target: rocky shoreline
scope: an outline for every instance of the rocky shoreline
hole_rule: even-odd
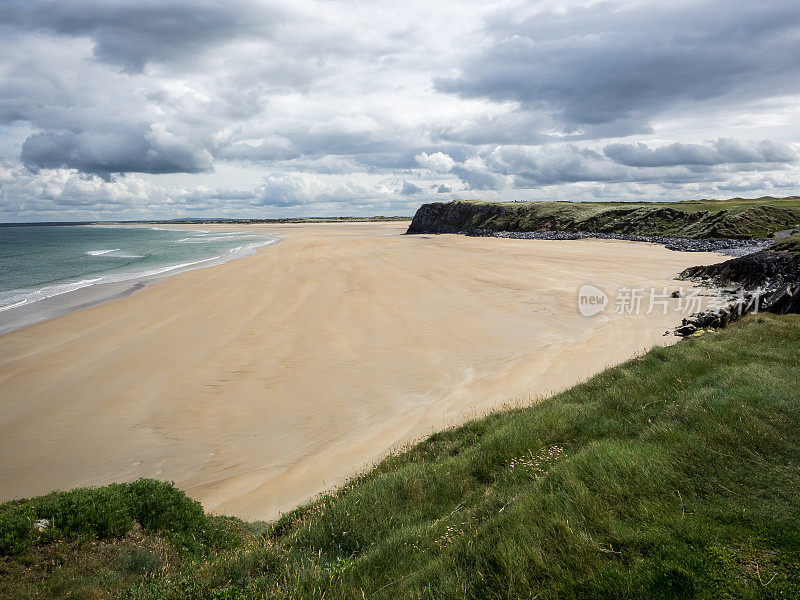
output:
[[[775,243],[776,239],[699,239],[614,233],[574,232],[552,231],[537,232],[483,231],[466,231],[458,233],[473,236],[484,236],[519,239],[557,240],[604,239],[653,243],[663,245],[669,250],[686,252],[715,252],[735,257],[743,256],[761,251]]]
[[[675,335],[689,336],[708,329],[718,329],[748,313],[767,312],[779,314],[800,313],[800,254],[764,250],[712,265],[691,267],[680,273],[679,278],[719,287],[723,296],[727,296],[727,305],[717,309],[701,312],[684,319],[681,325],[675,329]]]

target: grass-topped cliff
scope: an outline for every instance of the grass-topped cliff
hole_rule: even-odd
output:
[[[550,231],[604,233],[694,238],[698,239],[719,238],[766,238],[776,232],[797,227],[800,223],[800,197],[778,198],[765,197],[757,199],[708,200],[667,203],[545,202],[485,202],[465,201],[425,204],[417,212],[407,233],[508,232],[533,232]]]
[[[148,482],[77,491],[0,505],[0,598],[236,599],[241,598],[540,598],[800,598],[800,378],[800,316],[753,315],[723,331],[655,350],[530,408],[496,414],[434,436],[386,460],[333,495],[322,497],[268,525],[248,525],[232,519],[209,518],[171,485]],[[52,525],[39,534],[32,521],[46,517]]]

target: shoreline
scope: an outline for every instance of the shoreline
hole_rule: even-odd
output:
[[[280,237],[262,244],[251,244],[236,248],[230,252],[245,251],[234,256],[204,259],[185,267],[178,265],[166,268],[166,272],[139,276],[133,275],[120,281],[102,282],[57,294],[17,307],[0,308],[0,335],[109,301],[124,298],[154,283],[191,270],[214,267],[254,254],[260,248],[280,242]],[[781,239],[780,234],[773,239],[704,239],[591,232],[568,232],[560,231],[526,232],[478,230],[464,230],[453,234],[475,237],[560,241],[577,240],[615,240],[656,244],[676,252],[710,252],[732,257],[742,257],[767,249]],[[250,220],[188,221],[166,222],[124,222],[80,223],[84,227],[137,227],[153,228],[157,225],[172,225],[176,227],[164,228],[176,231],[206,231],[201,226],[215,225],[212,230],[227,231],[219,228],[230,224],[249,226],[284,224],[303,225],[307,224],[328,225],[355,223],[385,223],[402,222],[400,218],[393,217],[384,219],[322,220],[304,219]],[[4,226],[28,226],[37,224],[0,224]],[[405,235],[426,235],[412,233]]]
[[[279,237],[260,243],[245,244],[229,251],[221,256],[195,261],[187,265],[178,264],[159,268],[154,272],[139,274],[134,272],[117,274],[122,279],[88,284],[69,291],[54,294],[32,302],[0,308],[0,335],[12,332],[24,327],[49,320],[106,302],[127,297],[152,284],[176,275],[198,269],[214,267],[255,254],[258,249],[281,242]],[[81,227],[139,227],[135,225],[87,224]],[[191,230],[199,230],[199,227],[175,227],[174,231]],[[149,228],[148,224],[141,227]]]
[[[680,268],[725,257],[676,253],[657,246],[605,240],[538,242],[445,235],[428,238],[402,235],[402,223],[280,225],[281,244],[220,269],[195,269],[125,297],[5,334],[0,360],[0,383],[7,394],[6,411],[0,421],[0,486],[6,499],[73,487],[150,477],[171,480],[212,511],[259,519],[273,518],[321,492],[332,489],[397,447],[512,402],[532,403],[649,349],[678,341],[661,335],[680,320],[678,314],[582,317],[576,310],[577,287],[590,281],[608,289],[624,285],[680,286],[673,278]]]
[[[575,232],[557,231],[531,232],[499,231],[486,231],[464,231],[457,234],[478,237],[484,236],[515,239],[560,240],[600,239],[627,241],[649,243],[661,245],[670,250],[681,252],[714,252],[733,257],[741,257],[767,249],[781,239],[781,234],[769,239],[747,239],[725,238],[697,239],[693,238],[646,235],[576,231]],[[791,230],[780,232],[784,237],[789,234]]]

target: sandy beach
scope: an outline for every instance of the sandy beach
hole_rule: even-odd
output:
[[[673,252],[659,246],[607,240],[547,241],[441,236],[403,236],[407,222],[252,226],[281,236],[281,242],[239,260],[170,277],[133,294],[0,335],[0,501],[79,486],[150,477],[171,480],[212,511],[253,519],[270,519],[346,479],[399,445],[511,402],[533,402],[657,344],[674,343],[677,338],[661,335],[681,321],[673,299],[667,314],[616,315],[611,305],[603,314],[588,318],[577,313],[577,290],[587,282],[610,292],[622,287],[679,289],[675,274],[685,267],[724,260],[721,255]]]

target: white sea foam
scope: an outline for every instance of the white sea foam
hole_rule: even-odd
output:
[[[213,241],[211,238],[205,238],[202,236],[197,236],[193,237],[182,238],[174,241],[174,243],[207,243]]]
[[[177,228],[160,227],[154,226],[152,226],[148,228],[148,229],[156,231],[182,231],[180,232],[186,231],[185,229]],[[133,227],[134,228],[139,228],[137,227]],[[128,228],[132,228],[132,227],[128,227]]]
[[[133,254],[124,252],[119,249],[111,249],[107,250],[98,250],[88,251],[84,254],[91,256],[100,256],[110,258],[143,258],[145,255]]]
[[[188,267],[217,260],[223,257],[219,255],[217,256],[206,259],[163,267],[147,271],[137,276],[136,278],[143,277],[148,277],[165,273],[172,271],[185,269]]]
[[[33,290],[13,290],[3,297],[0,302],[6,305],[0,306],[0,311],[4,311],[18,307],[90,286],[101,282],[104,278],[100,277],[98,278],[88,279],[72,282],[47,286]]]
[[[228,241],[232,239],[251,239],[259,237],[259,235],[249,234],[232,234],[230,235],[213,235],[215,236],[204,235],[182,238],[174,241],[177,243],[205,243],[219,241]]]

